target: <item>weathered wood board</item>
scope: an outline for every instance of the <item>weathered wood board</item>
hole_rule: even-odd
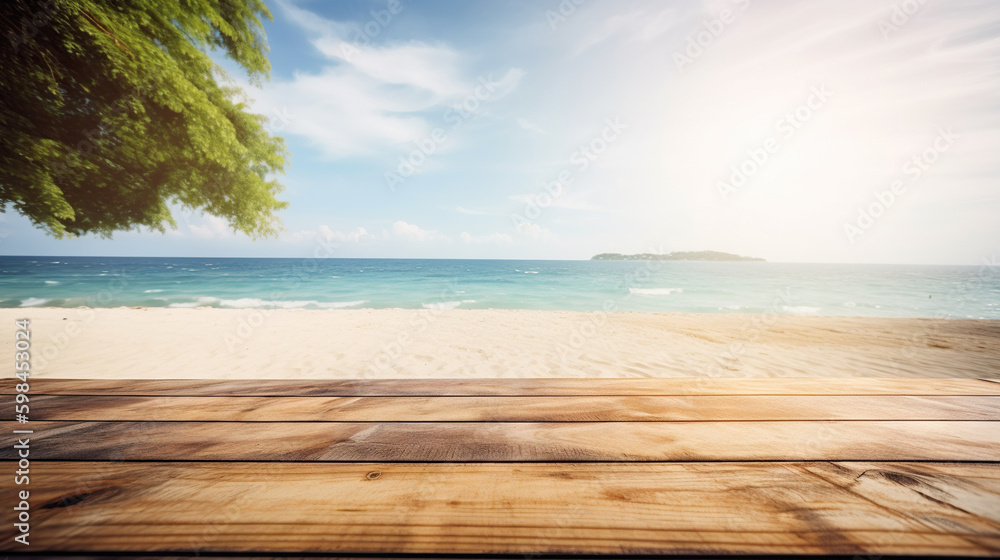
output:
[[[77,463],[39,463],[32,486],[37,517],[31,550],[287,553],[300,552],[358,553],[567,554],[765,554],[990,554],[1000,548],[1000,470],[996,465],[966,464],[828,463],[724,463],[470,464]],[[1,527],[6,542],[12,536],[9,523]],[[0,500],[13,499],[5,487]]]
[[[0,506],[0,551],[8,553],[108,555],[326,555],[372,559],[380,555],[533,555],[537,554],[630,555],[810,554],[872,557],[885,555],[1000,556],[1000,382],[970,379],[547,379],[326,381],[80,380],[32,379],[29,423],[13,422],[13,380],[0,381],[0,430],[31,429],[31,547],[14,543],[13,508]],[[0,505],[16,503],[13,476],[0,478]],[[0,468],[16,471],[16,449],[0,446]]]
[[[803,422],[644,422],[492,423],[488,422],[350,423],[74,422],[33,422],[35,447],[32,451],[34,458],[50,460],[99,460],[300,461],[518,462],[525,461],[934,461],[1000,461],[1000,430],[997,423],[984,421],[811,421]],[[0,460],[16,459],[14,448],[0,448]],[[7,421],[0,429],[9,431],[18,425]]]

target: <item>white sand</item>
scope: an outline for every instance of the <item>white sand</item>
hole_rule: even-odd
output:
[[[886,376],[925,377],[1000,377],[1000,321],[807,317],[791,315],[594,313],[500,310],[253,310],[133,308],[93,309],[32,308],[0,310],[9,330],[0,355],[0,363],[13,364],[13,321],[22,317],[31,319],[33,374],[39,377],[86,378],[413,378],[488,377],[580,377],[784,376],[805,377]]]

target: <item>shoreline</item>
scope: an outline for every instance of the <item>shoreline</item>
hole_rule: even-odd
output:
[[[609,312],[455,309],[230,309],[208,308],[4,308],[3,320],[31,319],[32,371],[35,377],[145,379],[294,379],[576,377],[1000,377],[1000,320],[815,316],[794,314]],[[4,344],[0,359],[13,361],[13,344]]]
[[[448,312],[488,312],[560,313],[579,314],[689,316],[761,317],[765,315],[779,317],[791,317],[807,319],[917,321],[969,321],[985,323],[1000,323],[1000,318],[968,317],[949,316],[945,317],[925,316],[829,315],[787,311],[777,312],[772,309],[739,312],[731,310],[708,312],[687,311],[623,310],[604,311],[600,309],[590,310],[504,308],[498,307],[478,308],[425,306],[420,308],[406,307],[330,307],[323,308],[307,307],[218,307],[210,305],[184,306],[119,305],[112,307],[94,307],[83,305],[70,307],[38,305],[34,306],[0,307],[0,313],[8,312],[19,315],[15,312],[26,312],[34,310],[76,312],[82,310],[98,313],[106,311],[149,310],[178,311],[196,311],[209,310],[229,312],[260,312],[266,314],[277,312],[347,313],[354,312],[429,312],[433,313]]]

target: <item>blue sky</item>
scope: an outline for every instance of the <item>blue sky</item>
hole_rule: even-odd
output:
[[[318,246],[334,246],[333,256],[452,258],[587,258],[596,253],[711,249],[763,257],[773,261],[978,264],[1000,251],[1000,72],[1000,3],[966,0],[709,1],[567,0],[488,2],[410,0],[370,1],[269,0],[275,21],[266,24],[272,65],[271,80],[255,89],[232,63],[220,61],[292,152],[281,197],[292,205],[280,215],[286,229],[279,238],[255,242],[232,233],[221,220],[177,209],[178,228],[170,233],[126,232],[113,238],[51,239],[14,213],[0,215],[1,251],[8,254],[194,256],[310,256]]]

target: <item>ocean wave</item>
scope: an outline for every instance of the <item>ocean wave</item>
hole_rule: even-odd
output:
[[[682,293],[684,288],[629,288],[629,292],[632,294],[643,295],[668,295],[674,293]]]
[[[59,281],[50,280],[46,280],[43,282],[47,285],[55,285],[59,284]]]
[[[144,293],[159,293],[164,291],[161,289],[148,289],[143,292]]]
[[[303,301],[289,301],[281,302],[270,300],[265,300],[257,298],[240,298],[231,300],[220,300],[218,304],[222,307],[237,308],[285,307],[290,308],[299,307],[303,307],[311,302]]]
[[[358,306],[366,303],[366,300],[335,302],[322,302],[315,300],[265,300],[257,298],[240,298],[232,300],[219,300],[219,307],[238,308],[271,308],[290,309],[310,307],[327,308],[342,308]]]
[[[205,306],[210,306],[220,301],[218,298],[210,297],[199,297],[195,302],[177,302],[169,304],[167,307],[174,308],[189,308]]]
[[[30,307],[39,306],[51,301],[50,299],[36,298],[27,298],[21,302],[20,307]]]
[[[852,302],[845,302],[843,306],[850,308],[856,308],[877,309],[881,309],[881,305],[865,302],[858,302],[860,303]]]
[[[461,301],[450,301],[447,302],[422,303],[422,306],[427,309],[444,310],[448,310],[457,308],[461,305]]]
[[[817,312],[822,309],[818,307],[802,306],[783,306],[781,309],[789,313],[802,314],[812,314]]]
[[[353,307],[362,305],[368,301],[364,300],[358,300],[360,301],[338,302],[327,302],[317,303],[317,306],[324,308],[340,308]]]
[[[454,309],[465,303],[475,303],[477,300],[462,300],[460,301],[448,301],[444,302],[422,303],[422,306],[427,309],[446,310]]]

